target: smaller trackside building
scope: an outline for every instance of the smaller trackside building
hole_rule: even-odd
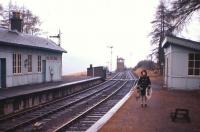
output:
[[[29,84],[47,82],[53,81],[57,81],[61,80],[62,72],[62,52],[67,52],[57,45],[52,41],[44,38],[34,36],[21,33],[17,31],[14,31],[0,28],[0,84],[0,88],[6,87],[10,87]]]
[[[168,88],[175,89],[182,89],[187,90],[196,89],[200,89],[200,42],[197,42],[186,39],[181,38],[172,36],[166,36],[165,40],[164,40],[162,45],[164,49],[165,55],[165,84]]]

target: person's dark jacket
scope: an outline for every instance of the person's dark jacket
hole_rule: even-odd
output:
[[[137,85],[142,88],[144,89],[149,88],[150,88],[151,82],[149,78],[149,76],[141,76],[138,81]]]

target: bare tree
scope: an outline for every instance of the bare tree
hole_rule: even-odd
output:
[[[135,69],[140,68],[144,68],[150,70],[155,70],[157,65],[151,60],[141,60],[143,61],[139,61],[135,67]]]
[[[1,15],[3,11],[3,7],[0,3],[0,15]]]
[[[2,5],[0,5],[0,13],[1,19],[0,26],[3,27],[8,28],[9,26],[9,20],[8,17],[9,19],[8,12],[6,12],[6,11]]]
[[[154,45],[156,45],[156,47],[153,51],[157,58],[160,69],[162,70],[162,65],[160,64],[164,63],[164,52],[162,48],[162,44],[163,40],[166,35],[172,35],[175,33],[181,32],[183,28],[184,27],[190,22],[191,18],[195,12],[200,12],[200,0],[172,0],[166,7],[166,2],[165,4],[163,0],[160,0],[160,3],[156,11],[155,18],[152,22],[153,27],[153,31],[149,34],[152,38],[151,44]]]
[[[178,32],[182,31],[183,27],[185,27],[187,23],[189,23],[193,14],[196,12],[199,12],[200,14],[200,0],[174,0],[171,4],[171,8],[169,12],[168,11],[169,16],[168,18],[170,19],[171,23],[173,23],[174,26],[176,31]]]
[[[151,43],[152,45],[156,45],[156,47],[153,51],[154,54],[156,55],[159,67],[161,71],[161,74],[163,74],[162,67],[163,62],[164,64],[164,52],[162,47],[162,43],[164,39],[165,35],[172,35],[172,32],[174,28],[171,24],[168,18],[169,12],[168,14],[168,9],[166,8],[165,3],[161,0],[160,3],[157,8],[154,20],[151,22],[153,27],[153,31],[149,34],[151,37],[152,38]]]
[[[41,23],[39,17],[34,15],[33,14],[30,10],[26,9],[22,11],[24,12],[22,14],[23,22],[23,30],[25,33],[29,33],[33,34],[39,32],[40,30],[39,26],[40,26]]]
[[[0,25],[1,23],[3,12],[3,7],[0,3]]]
[[[11,2],[8,7],[4,8],[1,5],[0,10],[0,15],[1,15],[3,19],[0,24],[3,27],[9,28],[10,21],[9,18],[10,20],[10,15],[12,11],[18,11],[22,14],[23,24],[23,32],[26,33],[30,34],[34,34],[40,31],[40,28],[39,27],[41,23],[39,17],[33,14],[29,9],[22,7],[16,6],[18,5],[13,5]],[[2,8],[2,14],[1,11],[1,6]]]

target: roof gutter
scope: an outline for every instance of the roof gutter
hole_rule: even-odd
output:
[[[0,41],[0,43],[6,46],[12,46],[19,47],[32,48],[42,50],[55,52],[60,53],[67,53],[67,51],[63,49],[64,50],[58,50],[47,48],[34,46],[30,46],[22,44],[9,43],[7,42]]]

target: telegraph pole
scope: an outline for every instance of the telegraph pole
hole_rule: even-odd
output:
[[[112,71],[112,52],[113,46],[108,46],[106,47],[110,48],[111,52],[110,50],[111,55],[110,62],[110,71]]]
[[[60,42],[58,42],[60,47],[61,43],[61,32],[59,28],[59,35],[58,33],[59,36],[58,41]]]
[[[58,35],[54,36],[50,36],[50,38],[57,38],[58,40],[58,44],[60,47],[61,43],[61,32],[59,28],[59,32]]]

